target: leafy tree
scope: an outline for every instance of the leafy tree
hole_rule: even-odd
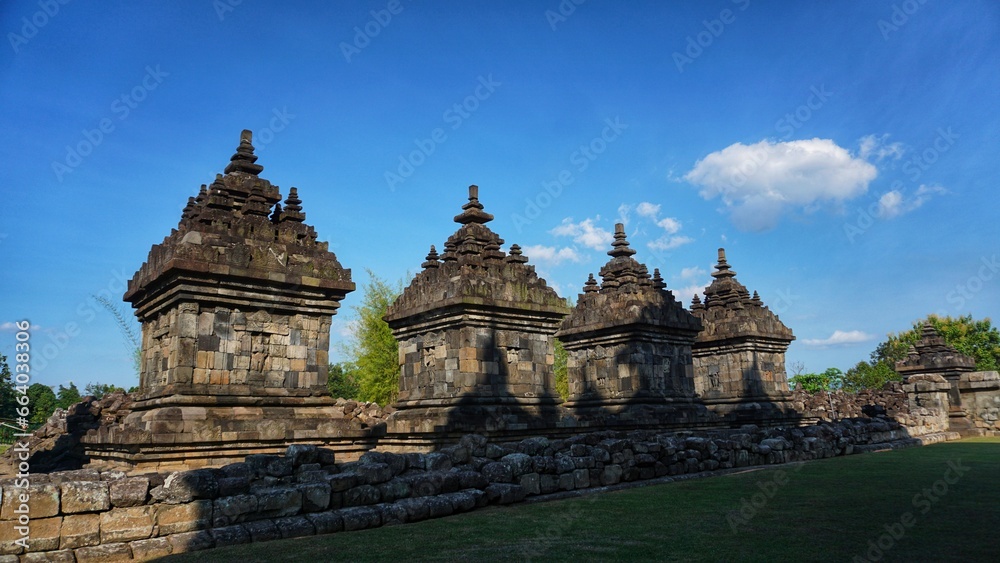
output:
[[[59,408],[66,409],[70,406],[80,401],[81,396],[74,382],[70,382],[69,387],[64,387],[60,384],[57,393],[57,405]]]
[[[881,389],[888,383],[892,381],[900,381],[901,377],[887,361],[866,362],[862,361],[844,374],[844,389],[851,392],[857,392],[864,389]]]
[[[34,424],[42,424],[51,416],[57,407],[57,399],[55,394],[51,388],[40,383],[34,383],[28,387],[27,393],[31,410],[30,422]]]
[[[790,382],[795,390],[803,390],[809,393],[816,393],[820,391],[830,391],[840,389],[844,384],[844,373],[838,368],[830,367],[821,374],[811,373],[801,373],[801,368],[796,375],[789,379],[789,384]]]
[[[1000,331],[993,327],[989,318],[974,320],[971,315],[957,317],[929,315],[926,319],[919,320],[913,323],[913,329],[896,334],[890,333],[885,341],[879,344],[871,356],[872,364],[881,361],[893,367],[897,361],[904,360],[910,345],[914,344],[919,340],[922,327],[925,322],[930,322],[947,343],[963,353],[976,359],[976,370],[985,371],[998,370],[1000,366]]]
[[[117,391],[125,391],[125,389],[111,384],[102,384],[93,382],[87,384],[85,387],[85,391],[86,395],[91,395],[98,399],[102,398],[105,395]]]
[[[5,355],[0,354],[0,418],[12,419],[16,417],[15,410],[17,406],[16,399],[17,397],[13,377],[11,372]]]
[[[554,362],[555,384],[556,391],[563,400],[567,400],[569,396],[568,375],[567,363],[568,355],[559,339],[554,339]]]
[[[398,343],[393,336],[388,324],[382,319],[388,308],[402,292],[402,280],[394,287],[376,276],[371,270],[367,270],[370,280],[364,289],[362,304],[352,308],[356,317],[351,324],[352,335],[345,346],[345,351],[356,371],[356,381],[359,388],[358,399],[375,402],[382,405],[386,405],[394,401],[398,394],[400,369],[398,361]]]
[[[360,389],[357,379],[357,368],[353,365],[347,362],[342,362],[338,363],[330,363],[328,369],[328,378],[327,385],[332,397],[336,398],[357,399],[360,393]]]

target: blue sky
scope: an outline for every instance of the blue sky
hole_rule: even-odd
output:
[[[480,200],[497,219],[489,225],[509,243],[517,243],[561,295],[572,298],[605,261],[614,222],[624,219],[638,259],[661,270],[669,286],[689,304],[692,290],[707,284],[718,246],[724,246],[740,280],[771,306],[798,336],[787,357],[811,370],[849,366],[866,358],[880,338],[930,313],[994,316],[1000,307],[1000,253],[995,201],[1000,125],[1000,6],[991,2],[888,2],[824,3],[736,1],[663,2],[287,2],[209,0],[153,3],[41,1],[0,4],[0,151],[3,155],[0,253],[7,268],[0,285],[0,352],[13,353],[12,321],[31,319],[36,347],[35,381],[51,384],[99,381],[128,386],[137,382],[115,322],[90,296],[109,295],[117,302],[151,247],[175,228],[186,200],[224,168],[244,128],[253,129],[264,176],[283,189],[297,186],[309,221],[361,285],[369,270],[391,281],[415,272],[431,244],[442,245],[471,183],[480,185]],[[360,291],[348,297],[334,323],[334,348],[342,336]]]

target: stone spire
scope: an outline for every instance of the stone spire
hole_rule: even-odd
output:
[[[647,268],[632,257],[637,251],[629,246],[623,224],[618,222],[615,226],[614,240],[612,244],[612,248],[607,254],[613,258],[598,271],[602,278],[601,291],[620,291],[631,292],[652,287]]]
[[[453,221],[463,224],[475,223],[484,224],[494,219],[493,215],[483,211],[484,207],[479,201],[478,196],[478,185],[470,185],[468,189],[469,193],[468,202],[462,206],[463,212],[455,217]]]
[[[242,130],[240,138],[240,143],[229,164],[224,171],[227,174],[238,172],[254,175],[259,175],[263,170],[263,166],[255,164],[258,158],[254,153],[254,148],[251,143],[252,139],[252,132],[249,130]]]
[[[940,373],[946,376],[962,372],[972,371],[975,367],[975,359],[961,353],[947,343],[930,322],[926,322],[921,326],[920,339],[908,352],[906,359],[896,363],[896,371],[905,376],[929,373]]]
[[[434,245],[431,245],[429,253],[426,257],[426,261],[421,264],[421,267],[425,269],[430,268],[436,268],[440,266],[440,262],[438,260],[439,256]]]
[[[705,290],[705,306],[709,308],[717,307],[740,308],[751,303],[751,298],[748,290],[736,278],[736,272],[732,270],[727,261],[724,248],[718,248],[718,262],[711,276],[715,279]]]
[[[623,223],[616,223],[615,226],[614,240],[612,243],[612,250],[608,251],[607,254],[613,257],[625,257],[634,255],[636,251],[632,249],[627,241]]]
[[[291,187],[285,203],[284,209],[280,216],[280,221],[304,222],[306,216],[302,209],[301,205],[302,201],[299,199],[296,187]]]
[[[509,254],[505,260],[509,263],[527,263],[529,259],[525,256],[523,254],[520,246],[516,244],[512,244],[510,248]]]

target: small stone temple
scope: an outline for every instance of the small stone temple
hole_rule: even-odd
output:
[[[702,409],[695,408],[692,360],[692,346],[702,326],[700,320],[687,311],[667,289],[657,268],[651,278],[646,266],[632,258],[636,251],[628,244],[623,223],[615,224],[614,242],[608,254],[612,257],[599,271],[602,281],[599,285],[591,273],[573,311],[563,322],[557,336],[566,349],[569,398],[564,406],[581,418],[618,424],[640,424],[644,422],[664,426],[670,423],[691,424]]]
[[[725,250],[720,248],[712,282],[704,291],[703,302],[696,294],[690,310],[704,325],[692,347],[695,392],[714,413],[727,417],[758,416],[780,416],[780,412],[788,411],[789,390],[784,359],[787,348],[794,339],[792,332],[761,300],[756,291],[751,296],[747,288],[738,281],[726,258]]]
[[[122,428],[106,427],[84,438],[87,454],[93,459],[125,462],[134,466],[166,466],[175,462],[190,466],[242,459],[246,454],[282,451],[289,443],[340,444],[350,450],[353,441],[368,443],[372,430],[347,426],[326,387],[330,325],[342,299],[355,288],[350,274],[306,222],[296,187],[290,188],[282,206],[279,187],[260,177],[263,167],[257,164],[249,130],[243,132],[237,149],[224,172],[186,203],[178,227],[150,251],[148,258],[129,282],[125,300],[131,303],[142,326],[140,390]]]
[[[554,426],[560,414],[556,407],[561,401],[555,390],[553,336],[570,308],[536,273],[516,243],[506,253],[500,249],[505,242],[485,224],[493,219],[478,199],[478,186],[469,186],[468,201],[454,220],[461,225],[445,242],[440,256],[432,245],[423,267],[384,316],[399,343],[400,383],[398,399],[387,422],[389,435],[386,445],[396,440],[405,445],[431,444],[453,439],[462,433],[476,432],[488,435],[499,431],[513,437],[520,432]]]

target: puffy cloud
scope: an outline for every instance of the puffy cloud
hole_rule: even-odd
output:
[[[668,218],[670,217],[656,221],[657,226],[663,228],[667,233],[671,235],[677,233],[681,229],[682,225],[680,221],[674,218]]]
[[[835,330],[830,337],[823,339],[806,339],[801,342],[806,346],[816,348],[822,348],[852,345],[873,340],[874,336],[861,331],[855,330],[847,331]]]
[[[863,159],[857,158],[830,139],[815,139],[778,142],[766,140],[750,145],[737,143],[703,157],[683,178],[701,188],[699,194],[707,200],[719,197],[728,209],[735,225],[743,230],[762,231],[775,227],[784,212],[791,208],[811,211],[826,203],[838,204],[866,193],[869,184],[877,175],[877,168]]]
[[[648,242],[647,245],[650,249],[661,251],[670,250],[694,241],[694,239],[690,237],[681,235],[669,236],[665,235],[653,241]]]
[[[573,237],[574,242],[595,250],[604,250],[608,248],[613,240],[613,236],[611,232],[599,227],[594,224],[595,219],[588,218],[578,223],[574,223],[572,218],[566,218],[560,225],[550,231],[551,234],[558,236],[568,236]],[[597,215],[596,220],[601,219]]]
[[[661,205],[648,202],[641,202],[636,207],[636,213],[640,216],[654,219],[660,213]]]
[[[581,262],[582,258],[575,249],[569,247],[565,247],[558,249],[554,247],[539,245],[529,245],[522,248],[523,254],[536,263],[556,265],[566,261],[575,262]]]
[[[859,142],[859,156],[864,159],[868,160],[873,159],[878,162],[890,157],[896,161],[904,155],[905,150],[901,142],[889,143],[886,142],[889,136],[887,133],[880,136],[870,135],[861,138]]]
[[[705,269],[695,266],[691,267],[682,268],[679,277],[683,280],[687,280],[704,276],[708,273]]]
[[[880,218],[889,219],[905,214],[918,208],[931,199],[934,195],[948,193],[942,186],[933,186],[921,185],[916,191],[913,196],[908,198],[899,190],[894,190],[887,192],[881,196],[878,202],[878,207],[877,214]]]
[[[689,304],[695,295],[700,295],[709,284],[708,283],[700,284],[694,283],[678,289],[671,289],[676,299],[685,305]]]

